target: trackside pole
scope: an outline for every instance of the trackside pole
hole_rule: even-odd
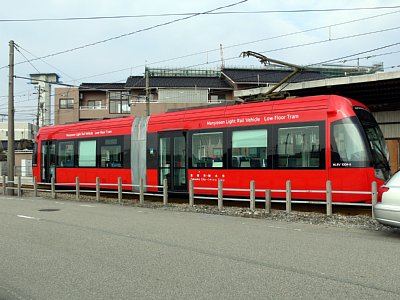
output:
[[[3,180],[2,181],[3,195],[6,195],[6,183],[7,185],[6,181],[6,177],[4,174],[2,177]]]
[[[21,176],[18,176],[17,179],[17,193],[18,197],[21,197],[22,196],[21,183]]]
[[[372,183],[372,218],[375,218],[374,213],[374,207],[377,203],[378,197],[377,184],[374,180]]]
[[[255,210],[255,182],[256,181],[252,180],[250,182],[250,209],[253,213]]]
[[[223,182],[220,178],[220,180],[218,180],[218,207],[219,211],[222,211],[223,209]]]
[[[33,177],[33,183],[34,193],[34,197],[37,197],[38,195],[38,190],[37,177],[35,177],[37,176]]]
[[[144,205],[144,182],[143,178],[140,178],[139,193],[140,193],[139,198],[139,203],[142,205]]]
[[[96,177],[96,201],[99,202],[100,200],[100,178],[98,177]]]
[[[286,213],[291,213],[291,182],[292,181],[288,180],[286,182]]]
[[[118,177],[118,202],[121,206],[122,200],[122,178],[120,177]]]
[[[80,197],[80,180],[78,176],[76,178],[76,200],[79,201]]]
[[[54,200],[56,197],[55,184],[55,180],[54,176],[52,177],[51,178],[51,196]]]
[[[265,192],[265,207],[266,213],[270,213],[271,211],[271,190],[267,189]]]
[[[190,180],[189,181],[189,206],[194,206],[194,183],[192,179]]]
[[[332,216],[332,184],[330,180],[327,180],[326,183],[326,212],[327,216]]]
[[[167,180],[165,177],[163,180],[163,205],[166,206],[168,205],[168,185]]]

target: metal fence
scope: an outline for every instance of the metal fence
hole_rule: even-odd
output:
[[[378,195],[376,182],[372,182],[371,191],[345,191],[333,190],[331,181],[326,181],[326,190],[292,190],[290,180],[286,180],[286,186],[285,190],[257,189],[255,181],[251,181],[248,189],[223,188],[223,180],[218,180],[218,188],[195,187],[193,180],[189,180],[189,193],[188,202],[189,206],[194,206],[196,199],[216,200],[219,211],[223,211],[224,201],[248,201],[250,210],[255,212],[256,206],[256,202],[263,202],[266,213],[271,213],[271,203],[286,203],[286,213],[291,213],[293,204],[297,203],[326,205],[326,215],[332,216],[332,205],[352,205],[372,207],[376,204]],[[3,195],[13,194],[16,189],[18,197],[21,197],[23,190],[32,190],[36,198],[39,192],[46,192],[51,193],[51,197],[55,200],[57,193],[69,193],[74,192],[76,195],[76,200],[80,200],[81,187],[92,188],[83,190],[86,193],[95,193],[96,201],[100,201],[101,193],[114,193],[118,194],[118,203],[122,205],[123,195],[135,195],[139,196],[139,203],[144,206],[145,196],[158,196],[163,198],[163,204],[168,206],[168,190],[167,181],[165,178],[162,186],[148,185],[144,185],[144,180],[140,179],[139,185],[129,184],[123,184],[120,176],[116,184],[108,184],[100,183],[100,179],[98,176],[95,183],[82,183],[77,176],[75,182],[61,183],[56,184],[53,177],[50,183],[42,185],[51,187],[48,189],[39,189],[36,177],[32,178],[32,182],[25,182],[25,186],[22,185],[21,176],[17,176],[16,181],[7,181],[7,177],[3,176],[2,187],[3,191]],[[339,194],[362,194],[371,196],[371,204],[365,203],[354,203],[332,202],[332,195],[336,193]],[[320,201],[292,200],[292,192],[300,193],[302,192],[325,193],[325,201]],[[225,191],[238,191],[248,193],[248,198],[228,198],[223,196]],[[285,200],[277,199],[271,199],[271,192],[284,192],[286,196]],[[215,191],[218,196],[203,196],[198,191]],[[150,193],[144,191],[148,188],[155,188],[162,191]],[[256,193],[262,193],[266,196],[261,199],[256,197]],[[101,186],[109,190],[101,190]],[[56,189],[61,186],[65,189]],[[65,187],[72,187],[66,190]],[[132,191],[135,188],[138,192]],[[110,188],[115,191],[109,191]]]

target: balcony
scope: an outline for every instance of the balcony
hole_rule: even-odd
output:
[[[103,118],[107,116],[108,114],[108,106],[80,106],[79,109],[79,119],[92,119]]]

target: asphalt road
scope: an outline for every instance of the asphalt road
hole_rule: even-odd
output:
[[[0,299],[212,299],[400,299],[400,234],[393,232],[371,231],[265,220],[181,212],[167,210],[36,198],[23,198],[0,196]]]

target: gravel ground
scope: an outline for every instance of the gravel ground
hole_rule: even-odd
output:
[[[224,207],[222,211],[219,211],[217,206],[203,205],[198,205],[190,206],[186,204],[168,203],[168,205],[164,206],[160,197],[160,201],[155,202],[146,200],[144,205],[140,205],[138,200],[133,200],[123,199],[123,205],[175,211],[184,212],[190,212],[231,216],[249,218],[254,218],[295,223],[302,223],[318,225],[353,228],[362,229],[373,231],[380,231],[391,232],[400,234],[400,229],[388,227],[378,223],[370,216],[361,214],[351,216],[334,213],[333,216],[326,216],[326,214],[315,212],[302,212],[293,210],[290,214],[283,210],[272,209],[269,214],[263,209],[257,209],[253,212],[246,208],[236,207]],[[75,194],[62,193],[57,195],[57,199],[64,200],[76,201]],[[80,194],[80,201],[85,202],[96,202],[95,196]],[[101,197],[100,203],[118,204],[117,198],[107,198]],[[42,192],[38,195],[44,198],[50,198],[50,193],[44,193]],[[33,192],[25,191],[23,196],[33,196]]]

